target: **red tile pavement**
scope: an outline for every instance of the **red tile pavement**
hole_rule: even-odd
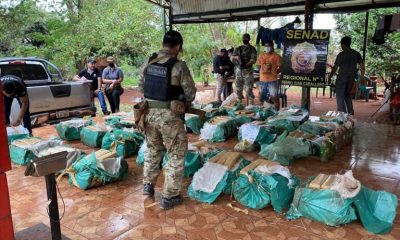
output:
[[[162,211],[153,199],[142,196],[142,168],[135,163],[135,157],[128,158],[129,170],[128,177],[122,181],[85,191],[80,190],[68,184],[67,177],[58,184],[66,206],[65,216],[61,221],[63,234],[72,239],[225,239],[238,239],[400,239],[400,218],[398,214],[392,233],[381,236],[377,236],[367,232],[359,221],[337,228],[331,227],[304,218],[288,222],[283,215],[279,215],[270,207],[257,211],[249,209],[249,214],[237,212],[226,205],[231,202],[235,207],[244,208],[228,196],[220,196],[214,204],[210,205],[197,202],[188,198],[186,192],[190,179],[185,178],[184,203],[172,210]],[[346,169],[353,169],[354,175],[368,187],[393,192],[400,196],[400,163],[399,150],[400,128],[392,125],[368,123],[359,120],[356,124],[355,134],[352,145],[346,146],[329,163],[322,163],[316,157],[297,160],[290,168],[291,172],[304,180],[321,172],[333,174]],[[13,169],[7,173],[11,200],[11,205],[15,231],[19,231],[40,223],[49,224],[45,201],[46,201],[44,179],[24,176],[25,167],[13,165]],[[55,134],[54,125],[34,129],[34,135],[44,137]],[[215,145],[232,150],[236,140],[230,139],[226,142]],[[315,111],[325,111],[327,106],[332,106],[331,100],[322,99],[331,105],[319,104]],[[76,141],[71,144],[88,152],[93,151]],[[252,160],[257,159],[257,153],[244,154],[247,159]],[[161,190],[163,180],[161,175],[156,187]],[[61,198],[59,198],[60,212],[63,211]],[[189,135],[193,142],[199,136]],[[365,103],[361,102],[356,104],[356,109]],[[359,110],[359,116],[366,115]],[[37,239],[33,233],[31,239]]]

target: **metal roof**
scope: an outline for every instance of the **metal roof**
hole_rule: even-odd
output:
[[[172,24],[187,23],[218,22],[254,20],[264,17],[295,15],[304,14],[306,0],[146,0],[171,10],[171,15],[170,20]],[[364,11],[375,8],[396,7],[400,7],[400,0],[314,0],[314,13],[328,13],[351,12]]]

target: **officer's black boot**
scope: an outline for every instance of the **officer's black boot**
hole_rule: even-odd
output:
[[[169,198],[161,197],[160,206],[160,208],[166,210],[171,209],[175,206],[181,204],[183,201],[182,197],[179,195],[174,197]]]
[[[153,184],[149,183],[146,183],[144,184],[143,195],[151,196],[155,195],[153,194],[155,193]]]

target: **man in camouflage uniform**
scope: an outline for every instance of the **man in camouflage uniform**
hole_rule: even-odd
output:
[[[184,116],[176,114],[169,109],[170,102],[157,100],[159,95],[164,95],[162,87],[157,87],[160,81],[169,81],[168,88],[175,89],[172,94],[169,94],[169,99],[175,99],[184,100],[189,107],[195,98],[196,90],[195,85],[190,72],[185,62],[178,60],[177,57],[182,48],[183,40],[181,34],[176,31],[170,31],[165,34],[163,42],[163,48],[157,53],[152,56],[145,64],[141,71],[141,76],[139,87],[149,104],[149,109],[146,119],[146,141],[148,149],[145,153],[143,180],[144,186],[144,195],[154,196],[154,186],[160,173],[160,165],[165,149],[169,159],[165,168],[165,180],[160,205],[162,209],[169,209],[182,202],[182,198],[180,195],[184,173],[185,155],[188,147],[188,140],[184,125]],[[168,74],[163,75],[164,71],[160,70],[164,66],[169,66]],[[156,85],[148,85],[151,80]],[[179,96],[175,95],[180,92]]]
[[[235,49],[232,55],[232,61],[236,66],[236,91],[239,102],[241,102],[243,98],[243,89],[245,86],[247,95],[250,101],[250,105],[254,104],[253,83],[253,64],[256,63],[257,57],[257,52],[254,46],[250,45],[250,35],[246,33],[243,36],[243,45]]]

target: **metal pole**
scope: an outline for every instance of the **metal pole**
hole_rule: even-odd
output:
[[[366,12],[365,21],[364,37],[363,46],[363,60],[365,61],[366,58],[367,44],[368,27],[369,21],[369,11]]]
[[[305,30],[312,30],[313,28],[313,1],[311,0],[306,0],[305,5]],[[302,95],[301,106],[306,109],[309,110],[310,110],[311,87],[302,87]]]
[[[56,182],[55,178],[55,174],[54,173],[45,176],[46,186],[47,192],[47,196],[50,201],[49,208],[49,212],[51,231],[52,240],[60,240],[62,239],[61,235],[61,231],[59,218],[59,214],[57,196]]]

